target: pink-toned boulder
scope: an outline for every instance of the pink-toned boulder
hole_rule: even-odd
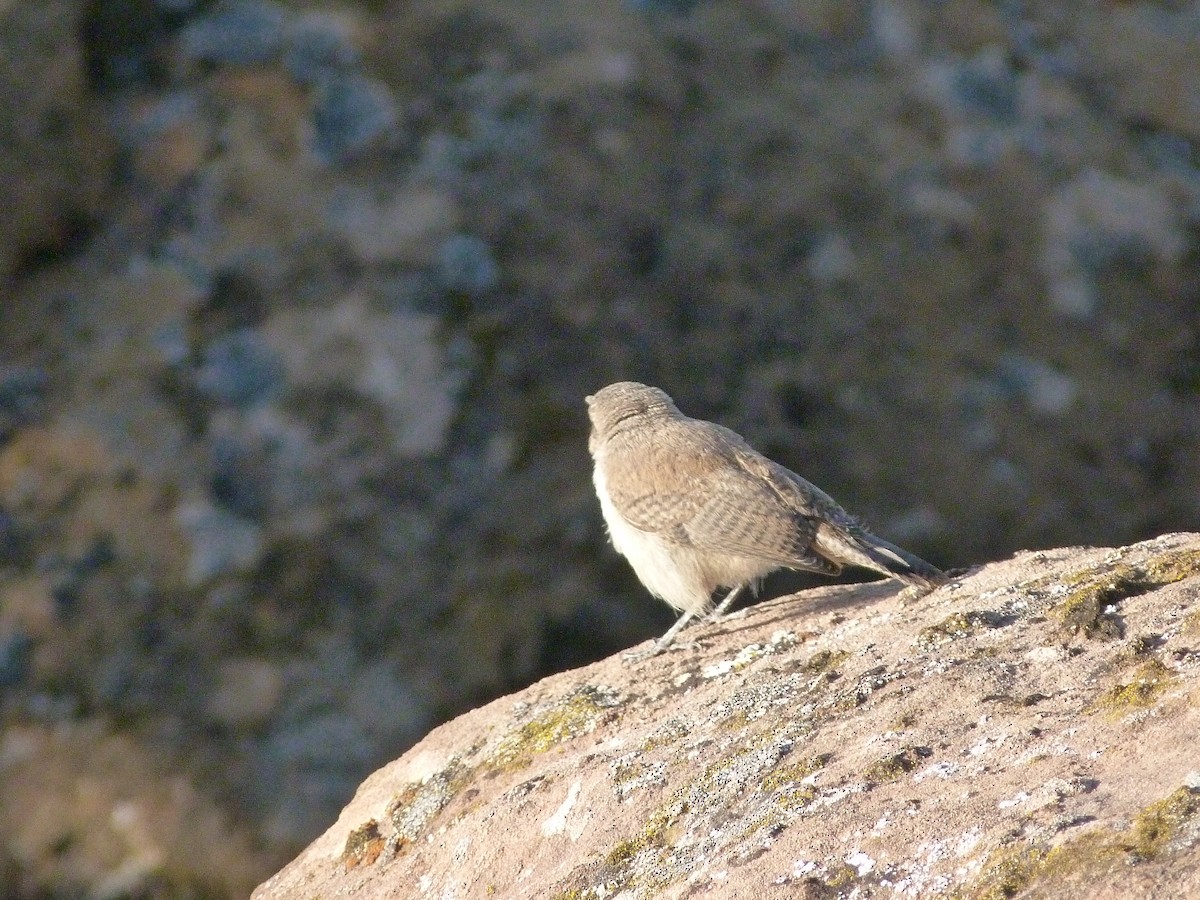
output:
[[[1072,548],[1025,554],[983,567],[920,599],[904,598],[892,583],[827,587],[765,602],[727,621],[685,632],[694,644],[632,666],[617,657],[555,676],[447,723],[365,781],[333,827],[253,895],[258,900],[317,897],[784,897],[1001,896],[1200,897],[1200,534],[1173,534],[1122,549]]]

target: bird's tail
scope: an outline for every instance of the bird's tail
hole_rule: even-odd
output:
[[[816,533],[815,547],[821,554],[838,563],[868,568],[898,579],[906,584],[932,589],[949,581],[945,573],[917,556],[857,526],[847,528],[823,522]]]

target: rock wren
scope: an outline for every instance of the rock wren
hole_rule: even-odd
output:
[[[916,556],[866,531],[828,495],[796,474],[755,451],[740,435],[722,426],[685,416],[663,390],[633,382],[618,382],[586,398],[592,428],[588,447],[594,461],[594,484],[613,545],[627,559],[645,588],[683,614],[652,648],[634,656],[652,655],[666,649],[689,620],[712,609],[712,593],[719,587],[731,588],[712,616],[723,614],[742,590],[779,568],[837,575],[845,564],[872,569],[911,585],[930,589],[948,581],[944,573]]]

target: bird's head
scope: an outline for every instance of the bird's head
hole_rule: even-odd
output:
[[[585,398],[592,427],[588,448],[594,451],[598,445],[624,426],[649,418],[681,415],[670,396],[660,389],[636,382],[625,381],[611,384]]]

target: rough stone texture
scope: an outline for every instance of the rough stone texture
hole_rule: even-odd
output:
[[[319,834],[365,776],[446,719],[550,673],[597,659],[666,628],[669,619],[606,544],[589,477],[583,395],[623,377],[661,385],[691,414],[724,423],[837,498],[872,527],[942,567],[1002,558],[1021,547],[1122,543],[1194,527],[1200,512],[1200,162],[1196,154],[1196,11],[1187,4],[877,0],[862,2],[439,0],[0,0],[0,201],[0,697],[0,733],[32,724],[50,730],[99,721],[156,754],[265,848],[259,880]],[[42,900],[54,885],[24,875],[57,872],[52,842],[9,858],[21,900]],[[242,889],[205,883],[215,897]],[[110,856],[79,870],[107,872]],[[770,594],[800,586],[778,577]]]
[[[907,604],[891,584],[822,588],[764,603],[728,622],[687,633],[696,645],[633,665],[614,658],[552,677],[445,724],[365,781],[336,823],[296,860],[252,894],[258,900],[311,897],[714,897],[1077,896],[1085,883],[1088,897],[1195,897],[1200,886],[1200,766],[1194,743],[1200,723],[1200,534],[1174,534],[1121,549],[1073,548],[1027,554],[983,567],[925,597]]]

